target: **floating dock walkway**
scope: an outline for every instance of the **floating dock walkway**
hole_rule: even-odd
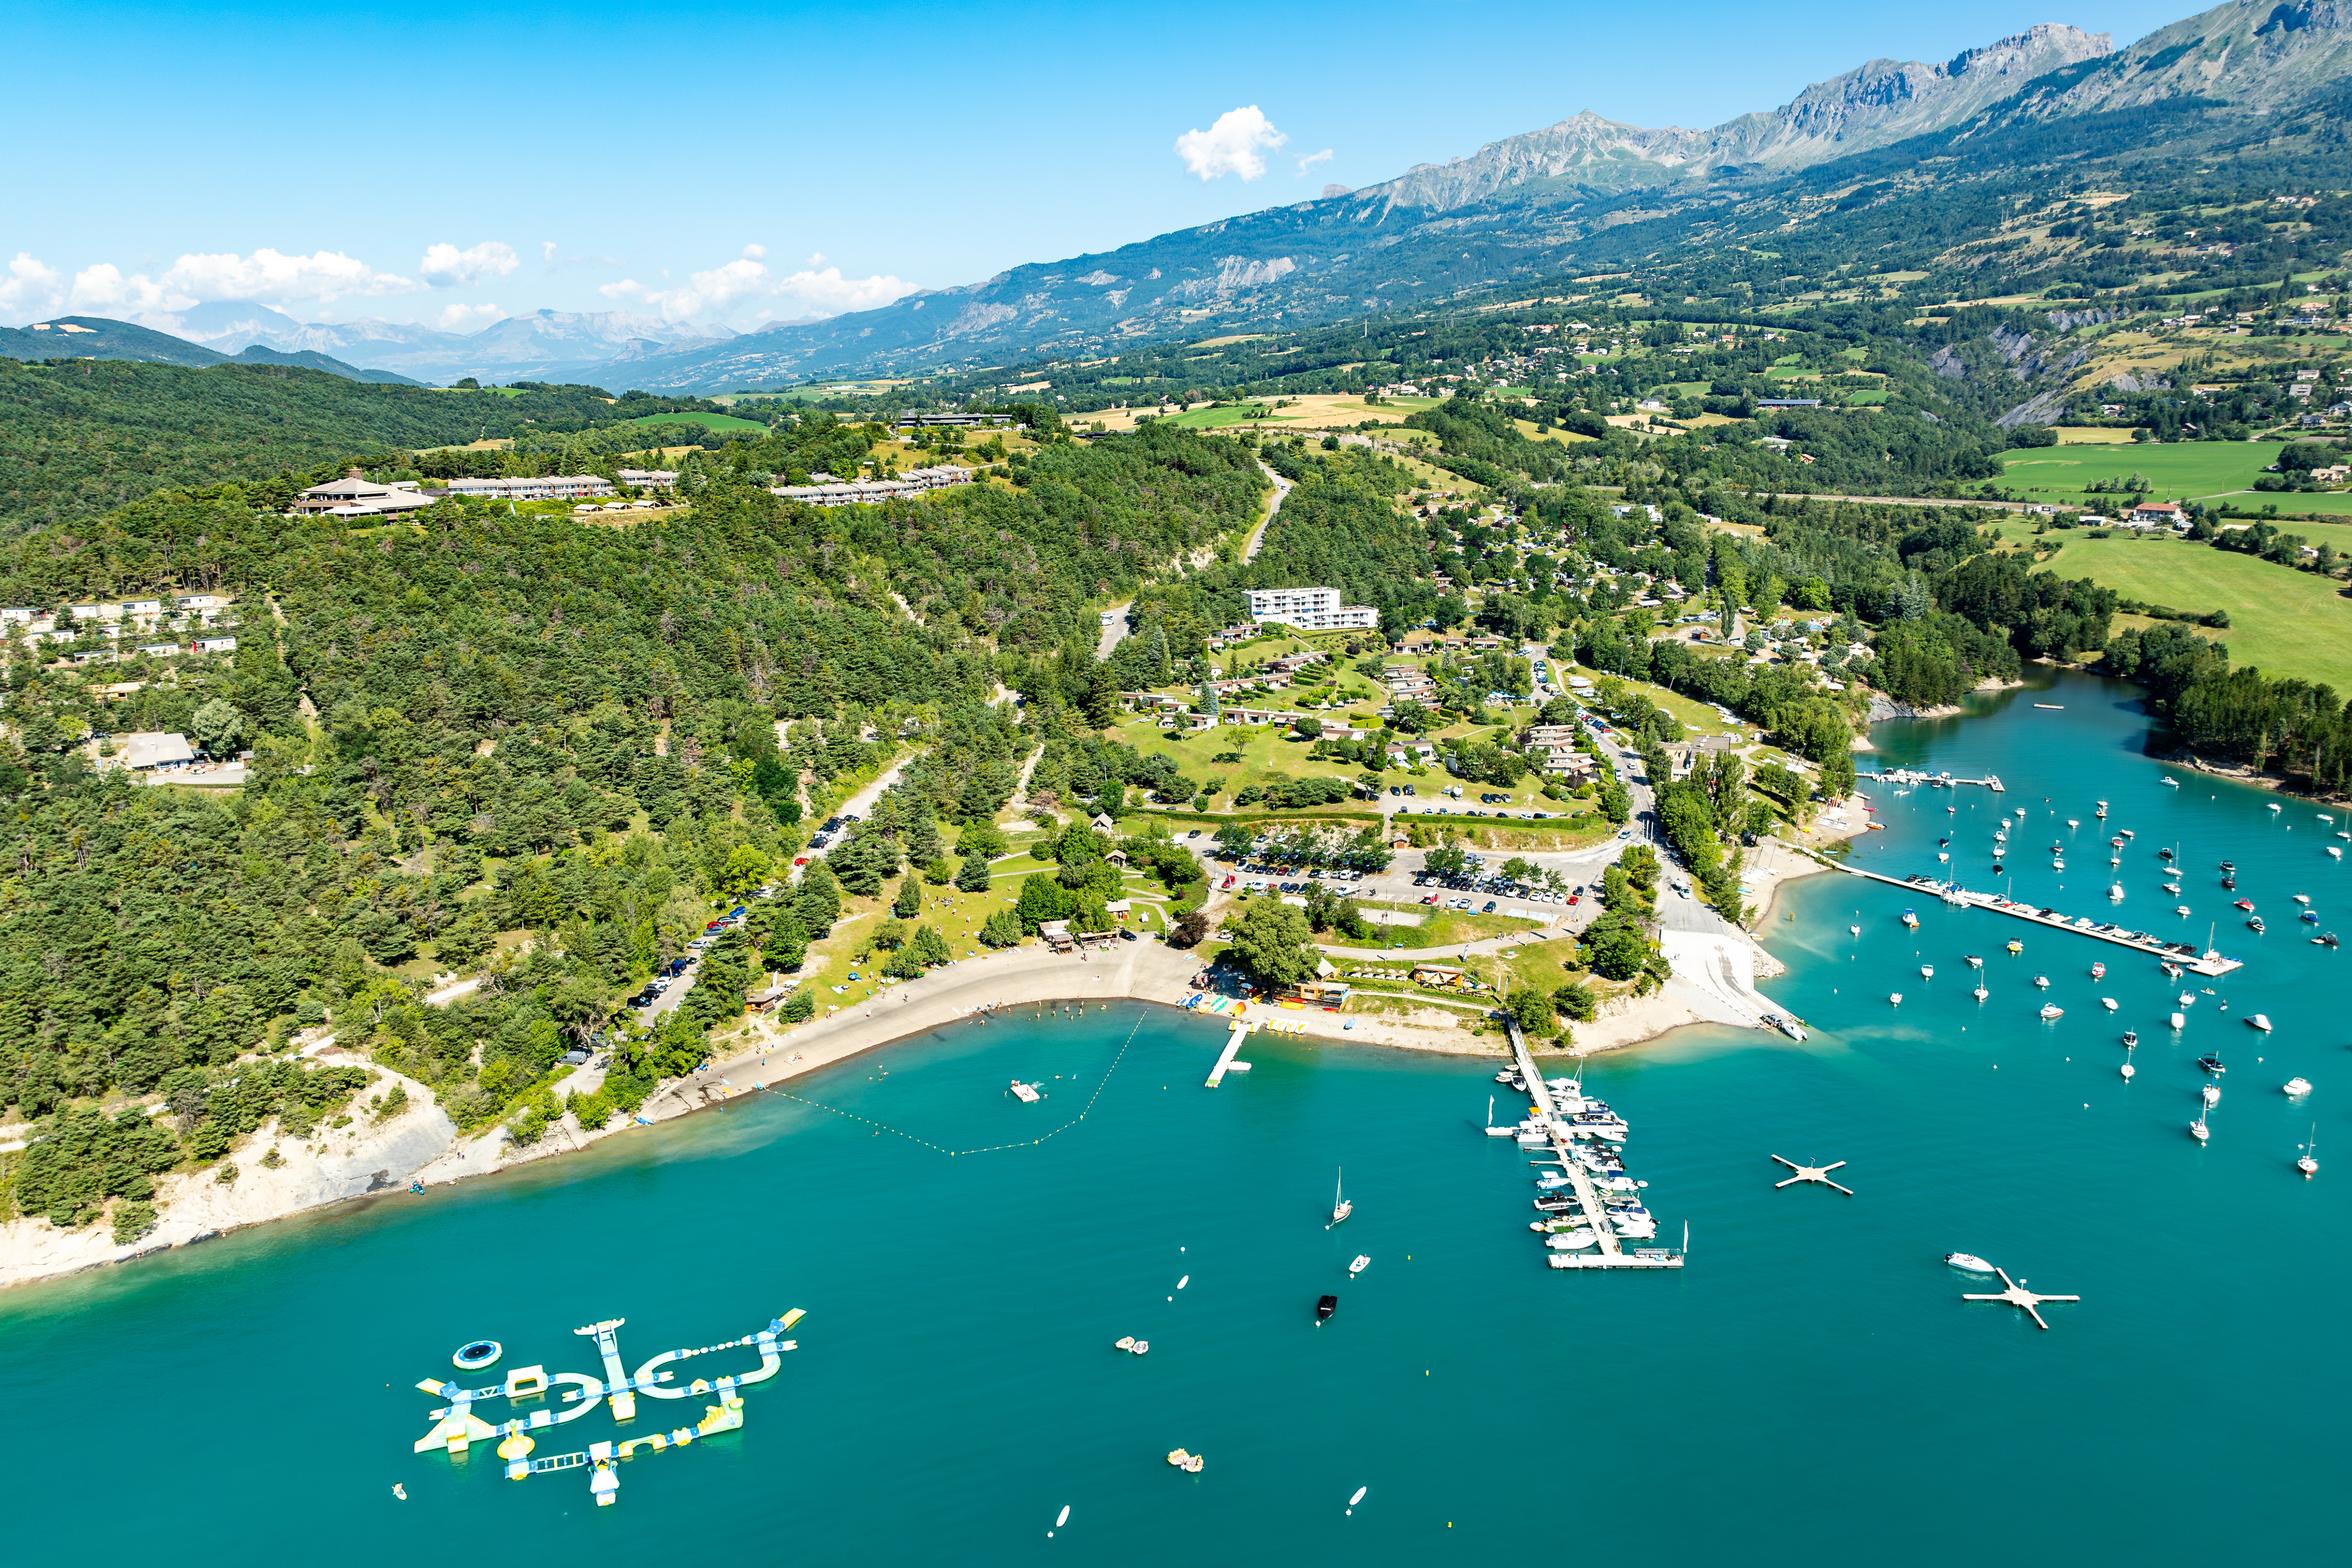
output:
[[[1205,1087],[1217,1088],[1229,1070],[1246,1070],[1246,1064],[1237,1063],[1234,1059],[1242,1045],[1258,1026],[1255,1021],[1235,1020],[1231,1023],[1229,1038],[1207,1079]]]
[[[2149,933],[2129,931],[2116,922],[2098,922],[2087,916],[2070,918],[2054,909],[2035,907],[1991,894],[1973,892],[1925,874],[1898,878],[1825,858],[1822,863],[1853,875],[1931,897],[1954,906],[1979,909],[2011,916],[2053,930],[2128,947],[2207,977],[2221,977],[2243,966],[2243,961],[2225,957],[2216,948],[2200,954],[2191,943],[2168,942]]]
[[[1909,786],[1945,787],[1969,785],[1988,787],[1995,793],[2005,793],[2005,786],[1998,775],[1990,774],[1980,779],[1956,777],[1949,773],[1929,773],[1914,770],[1895,769],[1883,772],[1858,772],[1856,777]]]
[[[1520,1029],[1513,1023],[1509,1030],[1515,1059],[1538,1116],[1547,1130],[1549,1145],[1569,1180],[1585,1222],[1597,1236],[1597,1249],[1591,1253],[1550,1252],[1548,1262],[1553,1268],[1678,1268],[1684,1266],[1684,1254],[1662,1248],[1643,1248],[1629,1254],[1607,1219],[1603,1203],[1590,1176],[1571,1154],[1572,1135],[1566,1131],[1549,1088],[1537,1068]]]

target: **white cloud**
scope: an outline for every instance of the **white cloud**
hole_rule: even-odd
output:
[[[755,243],[745,245],[741,253],[744,258],[754,259],[763,258],[767,253],[766,247]]]
[[[490,303],[470,304],[454,302],[444,308],[436,320],[436,324],[444,331],[462,332],[478,329],[504,317],[506,313],[499,306]]]
[[[1297,161],[1297,177],[1304,177],[1310,168],[1332,161],[1335,155],[1333,149],[1327,148],[1315,153],[1300,157]]]
[[[1208,131],[1190,130],[1176,140],[1175,150],[1189,170],[1204,183],[1230,173],[1248,183],[1265,174],[1264,152],[1285,144],[1289,139],[1270,123],[1256,105],[1228,110]]]
[[[516,252],[503,242],[485,241],[463,251],[446,241],[431,245],[419,262],[419,272],[427,285],[434,287],[475,287],[488,278],[509,275],[520,265]]]
[[[779,299],[794,300],[810,312],[826,316],[877,308],[916,290],[916,285],[893,276],[877,274],[864,279],[845,278],[837,266],[806,268],[782,276],[772,271],[759,257],[765,255],[763,247],[748,247],[746,256],[712,269],[692,273],[687,286],[654,290],[630,278],[599,288],[607,300],[639,301],[672,321],[728,312],[730,309],[756,300]]]
[[[96,263],[75,274],[68,300],[76,310],[170,312],[210,300],[247,300],[284,307],[320,306],[352,296],[373,297],[415,292],[421,285],[397,275],[380,272],[340,252],[320,251],[310,256],[289,256],[264,247],[244,257],[232,253],[184,255],[160,274],[125,273],[112,263]]]
[[[544,261],[551,265],[555,260],[560,247],[557,242],[551,240],[542,240],[541,244]]]
[[[0,279],[0,315],[29,321],[56,312],[65,299],[62,274],[21,250],[8,266],[5,278]]]

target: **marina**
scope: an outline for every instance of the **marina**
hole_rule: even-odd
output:
[[[1621,1230],[1627,1228],[1605,1200],[1599,1182],[1609,1181],[1629,1194],[1639,1189],[1629,1178],[1588,1169],[1587,1140],[1622,1142],[1628,1130],[1622,1121],[1589,1111],[1579,1083],[1573,1090],[1574,1106],[1563,1103],[1566,1093],[1542,1079],[1520,1030],[1513,1024],[1510,1033],[1517,1081],[1531,1100],[1531,1129],[1540,1136],[1532,1144],[1523,1132],[1519,1143],[1549,1152],[1559,1170],[1559,1179],[1545,1178],[1538,1184],[1548,1191],[1573,1195],[1555,1210],[1539,1195],[1537,1206],[1546,1214],[1548,1264],[1553,1269],[1682,1268],[1687,1253],[1687,1230],[1682,1249],[1645,1247],[1626,1250]],[[1553,1244],[1588,1237],[1591,1251]],[[1654,1220],[1632,1227],[1654,1235]]]
[[[1990,894],[1969,891],[1949,882],[1921,874],[1900,878],[1824,858],[1823,863],[1851,875],[1931,896],[1950,906],[1984,910],[2020,919],[2056,931],[2128,947],[2206,977],[2224,976],[2242,967],[2243,961],[2226,957],[2214,948],[2200,952],[2193,944],[2168,942],[2148,932],[2129,931],[2116,922],[2099,922],[2087,916],[2070,917],[2053,908],[2039,908]]]
[[[1979,778],[1957,777],[1948,772],[1932,773],[1915,770],[1897,768],[1885,771],[1857,771],[1855,777],[1890,784],[1906,788],[1928,787],[1952,787],[1965,785],[1986,787],[1996,793],[2005,793],[2006,787],[1998,775],[1990,774]]]

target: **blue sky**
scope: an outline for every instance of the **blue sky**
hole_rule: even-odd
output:
[[[1786,101],[1805,85],[1878,56],[1937,60],[2043,20],[2114,32],[2119,46],[2186,14],[2186,6],[2110,0],[2056,13],[2031,0],[1926,7],[1830,0],[1500,6],[1459,0],[1360,0],[1349,5],[676,6],[485,8],[425,0],[404,5],[14,5],[0,29],[16,88],[8,200],[0,218],[0,321],[15,324],[68,312],[158,320],[199,300],[250,300],[317,321],[377,316],[472,330],[505,312],[619,309],[739,325],[870,306],[909,289],[976,280],[1012,265],[1099,249],[1343,185],[1364,185],[1587,109],[1637,124],[1704,126]]]

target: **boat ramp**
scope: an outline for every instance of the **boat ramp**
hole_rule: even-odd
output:
[[[2219,977],[2243,966],[2243,961],[2228,958],[2213,948],[2200,953],[2191,943],[2168,942],[2148,932],[2130,931],[2117,923],[2097,921],[2088,916],[2071,917],[2053,908],[2037,907],[1992,894],[1974,892],[1923,873],[1899,878],[1829,859],[1823,863],[1851,874],[1935,898],[1949,905],[1990,910],[2054,930],[2127,947],[2204,976]]]

